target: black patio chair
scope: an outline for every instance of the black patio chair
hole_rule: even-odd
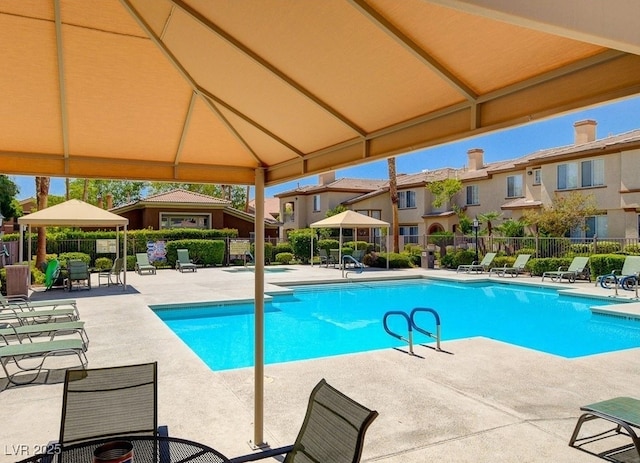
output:
[[[71,369],[66,371],[64,387],[62,414],[59,442],[62,447],[91,440],[121,436],[151,436],[168,433],[164,427],[158,430],[157,419],[157,362],[152,363],[105,368],[78,370]]]
[[[304,420],[294,445],[268,450],[258,453],[246,455],[230,459],[230,463],[241,463],[259,460],[285,454],[284,463],[320,462],[325,463],[359,463],[361,456],[365,434],[369,426],[378,415],[377,411],[373,411],[356,402],[328,384],[323,378],[312,391]]]

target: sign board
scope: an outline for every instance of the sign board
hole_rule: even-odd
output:
[[[229,255],[244,255],[250,252],[250,240],[230,240],[229,249]]]
[[[108,254],[106,253],[116,254],[116,239],[96,239],[96,253],[101,254]]]

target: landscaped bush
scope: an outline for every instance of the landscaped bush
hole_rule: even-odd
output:
[[[211,266],[222,265],[224,261],[226,242],[222,240],[187,239],[172,241],[166,243],[166,251],[167,265],[174,269],[177,259],[177,249],[187,249],[189,252],[189,257],[195,264],[205,266]]]
[[[389,268],[411,268],[412,265],[407,255],[395,253],[380,253],[378,254],[372,253],[364,255],[363,262],[364,264],[371,267],[383,268],[387,268],[387,257],[389,260]]]
[[[581,255],[585,254],[586,255],[590,254],[592,251],[592,245],[588,243],[575,243],[577,244],[572,244],[569,251],[574,254]]]
[[[288,239],[291,244],[295,258],[302,263],[309,263],[311,243],[312,238],[315,234],[314,230],[308,228],[306,229],[291,230],[288,235]]]
[[[108,270],[112,268],[113,264],[113,260],[107,257],[98,257],[100,258],[96,258],[94,263],[94,267],[99,270]]]
[[[518,250],[517,250],[515,254],[515,255],[528,254],[532,256],[532,257],[536,256],[536,252],[535,248],[522,248]]]
[[[443,268],[457,269],[458,265],[467,265],[472,263],[475,259],[475,251],[462,249],[455,251],[447,252],[447,254],[440,259],[440,267]],[[481,256],[478,257],[481,259]]]
[[[278,263],[287,265],[288,264],[293,260],[294,256],[292,253],[286,252],[283,252],[276,254],[275,259]]]
[[[338,249],[340,245],[339,241],[334,239],[322,239],[317,241],[317,247],[318,249],[322,249],[328,252],[329,254],[330,249]]]
[[[623,251],[627,254],[636,255],[640,255],[640,245],[638,244],[629,244],[624,247]]]
[[[591,274],[595,277],[602,275],[611,273],[614,270],[621,270],[626,256],[619,254],[599,254],[590,256],[590,262]]]
[[[91,262],[91,255],[80,252],[68,252],[59,254],[58,259],[60,263],[61,267],[67,267],[68,261],[73,260],[80,260],[84,262],[89,266]]]
[[[569,257],[562,258],[540,258],[532,259],[528,262],[527,267],[531,273],[532,276],[542,276],[544,272],[551,271],[556,271],[562,266],[565,270],[570,265],[573,259]]]
[[[370,246],[372,246],[373,245],[365,241],[349,241],[344,243],[344,246],[351,248],[354,250],[368,250]]]
[[[265,264],[268,265],[273,261],[273,244],[269,243],[270,242],[265,242],[264,245],[264,254]],[[251,243],[250,247],[250,251],[255,258],[255,243]]]
[[[273,252],[276,257],[278,255],[276,254],[285,253],[292,253],[293,255],[293,250],[290,244],[291,243],[285,242],[284,242],[276,244],[273,248]]]
[[[620,243],[616,242],[606,241],[598,241],[596,245],[596,249],[593,249],[593,245],[591,248],[593,253],[602,254],[608,254],[618,252],[622,249],[621,248]]]

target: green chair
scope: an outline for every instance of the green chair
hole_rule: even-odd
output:
[[[497,254],[496,252],[491,252],[486,254],[480,262],[474,261],[470,264],[463,264],[458,266],[457,272],[463,271],[468,273],[474,271],[480,273],[489,270],[490,266]]]
[[[596,278],[596,287],[599,282],[602,287],[608,289],[619,286],[627,290],[633,290],[635,286],[637,278],[640,273],[640,256],[626,256],[621,270],[614,270],[609,274],[601,275]]]
[[[16,385],[28,384],[36,380],[43,368],[45,361],[50,358],[56,358],[62,355],[76,355],[82,367],[85,368],[88,363],[85,352],[86,347],[83,341],[78,339],[66,339],[59,340],[0,345],[0,363],[9,382]],[[32,375],[27,375],[26,379],[22,380],[16,377],[17,375],[24,376],[23,373],[36,373]],[[17,371],[11,372],[9,365],[14,365],[11,369]],[[28,364],[20,363],[26,360]]]
[[[193,263],[189,257],[189,253],[188,249],[177,249],[177,256],[176,269],[182,272],[188,270],[193,272],[197,272],[197,266]]]
[[[51,259],[47,264],[45,272],[45,290],[48,290],[52,288],[59,276],[61,270],[59,261],[56,259]]]
[[[0,340],[2,340],[7,344],[15,340],[22,342],[25,340],[32,342],[40,337],[48,337],[50,341],[55,339],[59,335],[64,335],[78,333],[85,346],[88,346],[89,340],[85,330],[83,321],[69,321],[67,322],[57,322],[26,325],[0,324]]]
[[[545,277],[549,277],[552,281],[560,282],[565,277],[570,283],[574,283],[578,277],[589,279],[589,269],[588,267],[589,257],[574,257],[569,267],[563,270],[563,267],[558,267],[557,271],[548,271],[543,273],[542,280],[544,282]]]
[[[117,285],[122,285],[122,282],[120,276],[124,269],[124,258],[120,257],[115,259],[111,268],[111,269],[104,271],[98,272],[98,280],[99,286],[102,286],[104,280],[106,286]]]
[[[639,461],[640,455],[640,439],[634,430],[640,428],[640,400],[629,397],[618,397],[581,407],[580,410],[584,412],[579,418],[569,442],[569,446],[577,448],[588,453],[610,461]],[[600,418],[614,424],[614,428],[604,431],[599,427],[588,436],[581,436],[580,432],[584,423]],[[599,443],[597,449],[603,449],[602,440],[613,436],[612,444],[616,447],[596,453],[585,446],[595,442]],[[631,439],[631,444],[621,446],[617,436],[625,436]]]
[[[87,263],[81,260],[71,260],[67,262],[67,288],[70,292],[74,287],[80,288],[91,289],[91,281],[89,269]]]
[[[284,463],[304,463],[311,462],[334,463],[356,463],[360,461],[366,431],[378,414],[356,402],[328,384],[323,378],[312,391],[303,423],[295,442],[293,445],[229,459],[231,463],[241,463],[259,460],[285,454]]]
[[[502,277],[509,275],[513,277],[517,277],[520,273],[524,272],[525,267],[531,256],[532,255],[526,254],[521,254],[517,256],[516,260],[513,265],[514,266],[509,267],[506,265],[503,267],[497,267],[490,269],[489,276],[493,275],[494,273]]]
[[[138,274],[142,275],[143,272],[146,272],[150,274],[156,274],[156,267],[150,263],[147,253],[136,253],[136,259],[135,270]]]
[[[23,297],[6,297],[0,294],[0,322],[7,323],[16,323],[22,325],[48,323],[62,321],[76,321],[80,318],[75,299],[67,299],[40,301],[30,301]]]

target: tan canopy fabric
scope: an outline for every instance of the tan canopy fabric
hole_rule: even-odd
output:
[[[536,120],[565,111],[637,94],[640,88],[640,42],[635,21],[640,15],[640,2],[600,0],[533,3],[529,0],[249,0],[239,1],[197,0],[47,0],[31,1],[9,0],[0,2],[0,165],[3,173],[83,178],[107,178],[254,185],[256,168],[265,169],[266,186],[285,181],[398,154]]]
[[[73,199],[47,208],[24,216],[18,219],[18,224],[37,227],[42,226],[62,226],[85,227],[107,227],[111,228],[115,227],[128,225],[128,219],[79,200]]]
[[[360,227],[365,228],[388,228],[391,224],[356,212],[351,210],[348,210],[343,212],[313,223],[309,226],[312,228],[356,228]]]

